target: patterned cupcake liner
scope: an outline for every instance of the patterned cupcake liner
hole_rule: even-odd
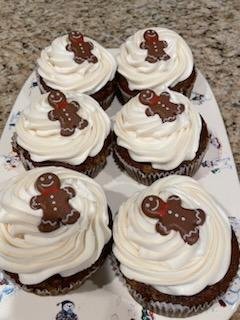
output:
[[[211,301],[198,305],[193,305],[192,307],[186,306],[180,304],[176,304],[151,300],[149,301],[129,285],[126,280],[120,269],[119,263],[113,253],[109,256],[110,258],[110,262],[112,269],[115,274],[119,279],[123,285],[127,288],[129,292],[134,299],[138,303],[145,308],[157,314],[162,315],[168,317],[183,318],[192,316],[200,313],[208,309],[215,303],[220,299],[226,295],[226,292],[220,294]],[[237,238],[238,244],[240,247],[240,219],[235,217],[229,217],[230,223],[234,231]],[[231,282],[227,291],[231,288],[232,284],[234,284],[235,280],[239,278],[240,263],[238,267],[238,272]]]
[[[179,169],[175,169],[167,171],[163,171],[147,173],[142,172],[140,169],[133,166],[126,162],[121,156],[118,152],[116,146],[113,150],[113,155],[115,162],[119,167],[122,170],[126,171],[128,175],[138,182],[145,185],[149,186],[150,185],[155,181],[157,180],[165,177],[172,174],[192,176],[194,175],[200,166],[203,158],[206,152],[206,150],[205,150],[194,160],[190,162],[192,163],[180,165]]]

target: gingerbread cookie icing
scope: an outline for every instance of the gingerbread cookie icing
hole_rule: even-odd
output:
[[[0,236],[1,240],[0,253],[0,265],[2,269],[18,274],[22,284],[36,284],[58,273],[63,277],[67,277],[88,268],[97,261],[101,254],[104,246],[109,240],[111,236],[111,231],[108,226],[109,220],[106,198],[102,189],[95,181],[84,175],[74,171],[60,167],[44,167],[30,170],[8,180],[3,190],[0,191]]]
[[[88,125],[88,121],[80,117],[77,112],[80,108],[79,103],[75,101],[67,101],[66,97],[63,93],[58,90],[54,91],[52,90],[48,96],[48,101],[51,106],[55,109],[48,112],[48,118],[52,121],[59,121],[61,128],[60,134],[63,136],[69,136],[74,134],[76,128],[83,129]]]
[[[199,147],[200,136],[202,128],[202,122],[200,116],[191,105],[190,100],[181,94],[168,90],[159,93],[149,89],[143,91],[137,96],[131,99],[117,114],[115,118],[114,130],[117,137],[117,144],[127,149],[132,159],[139,162],[150,162],[154,169],[169,170],[176,168],[185,160],[193,160]]]
[[[81,33],[76,31],[73,31],[69,33],[68,38],[70,42],[66,47],[67,51],[72,51],[74,54],[74,60],[75,62],[80,64],[84,62],[84,61],[88,61],[90,63],[97,63],[98,59],[97,58],[92,52],[92,51],[94,47],[92,43],[92,42],[85,41],[84,37]]]
[[[181,200],[178,196],[174,195],[169,197],[165,203],[160,197],[154,195],[150,195],[145,198],[142,203],[142,209],[143,213],[150,217],[158,220],[156,226],[156,230],[162,235],[167,235],[173,230],[179,232],[183,240],[190,245],[195,244],[199,239],[199,226],[203,225],[205,221],[206,217],[205,212],[200,209],[187,209],[182,207]]]
[[[130,37],[121,45],[119,54],[117,58],[118,66],[118,72],[127,79],[129,88],[131,90],[140,90],[148,88],[154,90],[163,90],[167,87],[172,87],[178,83],[188,78],[191,74],[193,70],[193,57],[189,47],[182,37],[175,32],[165,28],[156,27],[148,29],[140,30]]]
[[[104,144],[104,142],[110,131],[110,119],[95,100],[88,96],[83,94],[65,95],[58,91],[54,91],[49,94],[42,95],[32,101],[31,105],[23,110],[16,126],[17,142],[20,146],[29,152],[33,161],[41,162],[47,160],[53,160],[60,161],[76,165],[83,163],[88,156],[93,157],[100,152]]]
[[[80,217],[80,213],[76,210],[69,204],[69,200],[76,196],[76,192],[73,188],[69,186],[61,188],[61,183],[58,176],[50,172],[46,172],[37,178],[35,185],[37,190],[40,194],[32,197],[30,201],[30,207],[34,210],[42,209],[43,213],[42,217],[41,222],[37,228],[42,232],[49,232],[53,231],[57,229],[62,225],[71,224],[75,223]]]
[[[126,277],[152,286],[161,292],[172,295],[178,295],[191,296],[199,292],[209,285],[213,285],[224,277],[229,267],[231,255],[231,227],[226,213],[208,192],[196,181],[189,177],[172,175],[166,178],[160,179],[147,188],[137,193],[122,204],[116,217],[113,230],[114,242],[113,252],[120,263],[120,269]]]
[[[169,92],[163,92],[159,95],[156,94],[153,90],[148,89],[141,91],[139,95],[139,101],[143,104],[148,106],[148,107],[145,112],[147,116],[153,116],[157,113],[161,119],[163,123],[166,122],[170,122],[175,120],[177,116],[183,112],[184,112],[184,105],[179,103],[180,104],[176,104],[170,101],[170,96]]]
[[[145,41],[141,42],[140,47],[142,49],[146,49],[147,51],[147,56],[145,60],[151,63],[154,63],[161,60],[166,60],[170,59],[170,56],[166,53],[164,49],[168,47],[168,45],[166,41],[164,41],[160,40],[157,32],[151,29],[149,29],[144,32],[143,36]]]
[[[61,37],[56,38],[48,47],[42,50],[40,58],[37,61],[38,66],[37,70],[38,74],[42,77],[47,86],[53,89],[59,90],[65,93],[85,93],[90,95],[100,90],[109,81],[113,80],[117,67],[115,59],[111,54],[96,41],[75,31]]]

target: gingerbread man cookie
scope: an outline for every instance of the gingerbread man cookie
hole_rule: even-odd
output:
[[[141,206],[143,213],[149,217],[158,219],[156,226],[156,230],[162,235],[168,235],[172,229],[173,230],[179,232],[182,238],[187,244],[192,245],[198,241],[199,237],[199,226],[203,225],[206,219],[206,216],[204,211],[200,209],[187,209],[182,207],[181,203],[181,199],[175,195],[168,197],[167,202],[164,202],[159,196],[151,195],[146,197],[143,201]]]
[[[97,57],[90,51],[92,51],[94,47],[92,43],[90,42],[84,41],[84,37],[81,33],[76,31],[73,31],[69,33],[68,38],[70,42],[71,43],[66,46],[67,51],[72,51],[74,54],[74,61],[79,64],[83,63],[86,59],[89,63],[97,63],[98,61]]]
[[[158,35],[156,31],[150,29],[145,31],[143,36],[145,41],[141,42],[140,47],[141,49],[145,49],[148,51],[145,60],[151,63],[155,63],[159,60],[166,60],[170,59],[170,57],[164,50],[168,45],[166,41],[159,40],[159,39]]]
[[[163,123],[166,122],[171,122],[175,120],[177,116],[183,112],[184,112],[185,108],[183,104],[176,104],[170,101],[170,94],[167,92],[162,92],[159,97],[153,90],[147,89],[148,90],[143,90],[139,95],[139,101],[143,104],[148,106],[148,107],[145,112],[147,116],[153,116],[157,113],[161,119]]]
[[[62,225],[73,224],[79,219],[80,213],[76,210],[69,204],[69,200],[73,198],[76,194],[74,189],[71,187],[67,187],[61,188],[61,184],[58,176],[50,172],[43,174],[39,176],[35,183],[35,187],[40,193],[40,195],[37,195],[31,198],[30,203],[30,207],[35,210],[42,209],[43,213],[41,221],[37,228],[42,232],[49,232],[53,231],[57,229]]]
[[[59,121],[61,128],[60,134],[63,136],[69,136],[74,134],[76,128],[83,129],[88,125],[88,121],[80,117],[77,113],[80,107],[78,103],[74,101],[68,102],[64,94],[61,91],[55,90],[50,92],[48,99],[49,104],[55,109],[48,112],[48,116],[49,120],[54,121]]]

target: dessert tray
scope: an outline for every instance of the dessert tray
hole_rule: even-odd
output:
[[[49,320],[66,320],[94,319],[103,320],[163,320],[167,318],[153,314],[136,303],[120,281],[115,275],[109,258],[98,272],[79,289],[66,295],[54,297],[41,297],[23,291],[10,282],[0,273],[0,320]],[[240,219],[239,207],[240,189],[238,177],[231,150],[226,132],[219,109],[211,89],[203,75],[198,71],[197,80],[192,93],[191,99],[195,107],[207,122],[211,135],[209,147],[200,169],[194,177],[219,201],[222,206],[226,208],[236,233],[240,241]],[[24,170],[17,156],[11,150],[11,139],[17,119],[22,109],[28,105],[30,101],[40,94],[34,72],[25,83],[17,98],[3,132],[0,144],[0,187],[4,188],[4,181]],[[104,188],[112,212],[116,212],[123,201],[135,192],[144,188],[121,172],[114,163],[113,159],[109,156],[107,165],[95,180]],[[217,319],[222,320],[229,319],[236,310],[240,302],[240,271],[225,295],[208,310],[203,313],[188,319],[203,320]],[[116,98],[107,112],[112,119],[115,114],[121,107]],[[64,303],[68,303],[68,316],[63,316]],[[117,49],[110,49],[112,53],[116,55]]]

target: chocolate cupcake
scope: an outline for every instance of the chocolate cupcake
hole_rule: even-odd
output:
[[[189,97],[196,79],[196,71],[194,65],[192,53],[189,47],[182,37],[175,32],[165,28],[156,27],[149,29],[140,30],[128,38],[125,43],[121,45],[119,54],[117,58],[118,66],[118,94],[120,102],[125,103],[134,96],[138,94],[140,90],[149,89],[160,91],[167,87],[173,90],[180,92]]]
[[[115,161],[119,167],[135,180],[146,185],[149,185],[158,179],[171,174],[187,175],[192,176],[196,172],[200,165],[206,150],[208,142],[208,130],[205,122],[195,109],[191,107],[191,103],[189,99],[183,95],[174,91],[166,90],[158,94],[149,89],[143,91],[124,105],[122,109],[116,115],[114,127],[115,134],[113,152]]]
[[[105,166],[107,157],[110,152],[111,144],[110,120],[108,116],[94,99],[84,94],[71,94],[65,96],[62,92],[56,90],[48,94],[40,95],[37,99],[32,102],[30,106],[24,109],[19,118],[16,127],[16,132],[13,138],[13,150],[17,152],[25,168],[30,169],[37,167],[54,165],[55,166],[61,166],[78,171],[93,177]]]
[[[43,94],[53,89],[62,91],[66,94],[79,93],[84,93],[92,96],[101,105],[103,109],[107,109],[110,105],[115,95],[115,82],[116,62],[113,56],[107,50],[94,40],[77,32],[73,31],[68,34],[54,40],[50,46],[42,50],[40,58],[37,61],[37,76],[40,88]]]
[[[0,250],[0,268],[25,290],[41,295],[53,295],[64,294],[73,289],[77,288],[101,266],[111,249],[111,213],[108,208],[105,195],[101,187],[89,177],[69,169],[54,167],[47,167],[34,169],[23,173],[9,180],[0,194],[0,222],[1,226],[0,235],[2,244]]]
[[[114,268],[123,280],[134,299],[144,307],[158,314],[170,317],[187,317],[202,312],[211,306],[219,296],[224,294],[237,273],[239,265],[239,249],[237,240],[226,213],[208,192],[204,190],[198,182],[189,177],[177,176],[173,175],[157,181],[149,187],[133,196],[122,204],[114,222],[113,235],[114,241],[113,252],[116,258]]]

